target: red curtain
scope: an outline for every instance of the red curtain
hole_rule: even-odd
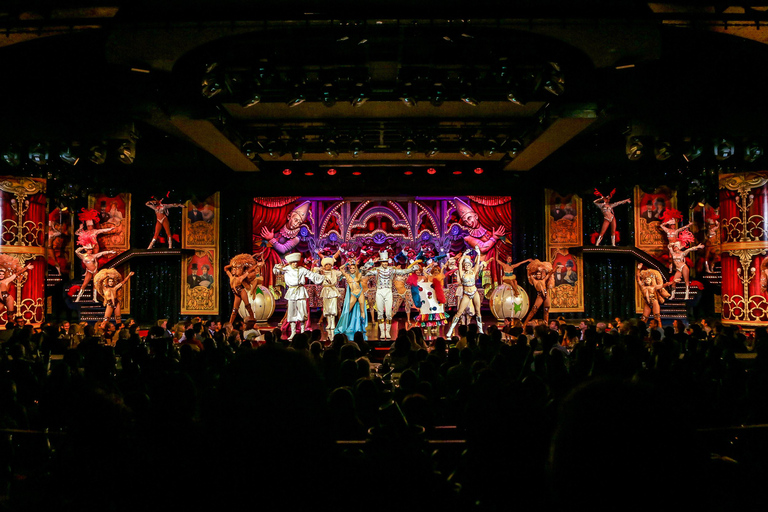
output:
[[[511,231],[513,223],[512,203],[510,197],[503,198],[482,196],[478,197],[470,196],[470,205],[477,214],[478,214],[480,225],[491,231],[502,225],[505,230],[505,234],[486,255],[486,259],[489,263],[492,279],[494,283],[500,283],[502,272],[500,267],[495,261],[496,256],[503,261],[511,254],[511,243],[507,243],[511,238]],[[506,201],[502,202],[504,198]]]
[[[261,237],[261,229],[265,227],[277,233],[284,226],[288,215],[295,205],[296,197],[284,198],[279,197],[275,198],[254,198],[253,213],[253,252],[258,253],[262,251],[268,242]],[[272,267],[281,260],[280,255],[273,248],[267,247],[264,256],[265,263],[264,272],[264,284],[267,286],[274,284],[274,276],[272,273]]]

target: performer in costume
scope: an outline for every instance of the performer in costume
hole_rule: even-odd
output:
[[[339,303],[340,293],[338,287],[339,281],[343,275],[340,270],[333,268],[335,261],[335,257],[323,257],[320,262],[322,267],[313,269],[314,272],[324,276],[324,280],[322,284],[322,288],[320,295],[323,301],[323,315],[326,320],[326,329],[329,341],[332,339],[335,331],[336,322],[339,312],[338,301]]]
[[[160,234],[161,230],[165,230],[166,235],[168,239],[168,247],[172,249],[172,237],[168,218],[169,208],[184,208],[183,204],[174,203],[166,204],[163,203],[164,198],[153,198],[145,204],[154,211],[156,216],[156,223],[153,238],[148,246],[148,249],[152,249]]]
[[[496,257],[496,262],[502,267],[504,274],[503,273],[502,283],[510,286],[515,296],[519,295],[519,290],[516,277],[514,273],[514,269],[525,263],[532,261],[530,258],[526,260],[513,264],[511,255],[506,257],[506,262],[503,262]]]
[[[412,298],[411,287],[406,284],[408,277],[414,274],[395,274],[393,278],[394,289],[392,311],[394,316],[399,311],[401,304],[404,306],[406,317],[406,328],[410,329],[411,325],[410,318],[411,309],[417,309]],[[402,263],[398,265],[398,269],[402,269],[403,265]],[[405,268],[409,268],[413,265],[410,265]]]
[[[304,279],[306,278],[316,284],[324,283],[325,277],[298,265],[301,258],[301,253],[294,253],[286,255],[285,260],[286,264],[278,264],[273,267],[273,273],[283,275],[287,288],[285,293],[285,297],[288,302],[288,308],[286,320],[291,325],[291,332],[288,339],[293,339],[297,330],[297,324],[300,324],[300,329],[303,333],[306,329],[306,321],[308,317],[308,311],[307,302],[308,294],[304,286]]]
[[[643,270],[643,263],[637,265],[636,276],[636,280],[641,291],[644,301],[641,319],[646,320],[650,318],[654,318],[660,321],[660,304],[671,295],[664,288],[672,284],[670,283],[665,283],[661,275],[657,270],[651,269],[647,269]]]
[[[720,255],[721,251],[720,247],[719,214],[713,209],[709,209],[709,215],[705,218],[706,232],[704,262],[706,273],[713,272],[715,263],[720,262]]]
[[[99,248],[97,237],[102,234],[112,232],[115,228],[113,227],[96,229],[94,223],[99,220],[99,213],[94,209],[82,209],[77,218],[81,221],[81,225],[75,233],[79,238],[83,234],[83,240],[91,240],[95,250]]]
[[[8,326],[13,325],[16,312],[16,306],[15,297],[9,291],[10,284],[28,271],[33,268],[31,264],[23,267],[17,259],[12,256],[5,254],[0,254],[0,313],[7,311],[7,322]]]
[[[54,248],[55,239],[63,234],[56,227],[56,219],[60,217],[60,213],[57,207],[57,209],[49,214],[48,229],[48,238],[46,244],[46,260],[55,267],[60,275],[62,273],[58,259],[56,256]]]
[[[612,245],[616,246],[616,221],[613,209],[617,206],[625,203],[629,203],[631,199],[627,199],[614,203],[610,203],[611,199],[615,192],[614,188],[609,195],[603,196],[596,188],[594,194],[599,197],[594,202],[603,213],[604,218],[598,238],[595,245],[599,245],[609,226],[611,229],[611,237]]]
[[[258,266],[252,255],[248,254],[239,254],[232,258],[229,264],[223,268],[229,279],[229,283],[235,295],[233,306],[229,322],[234,322],[241,302],[243,302],[250,318],[254,318],[254,313],[250,304],[249,292],[254,286],[258,286],[257,282]]]
[[[94,279],[94,287],[98,293],[104,298],[105,313],[101,326],[103,329],[114,313],[116,324],[121,322],[121,299],[119,292],[123,286],[135,273],[131,271],[125,278],[121,280],[121,275],[115,268],[101,269],[96,275]]]
[[[671,243],[668,246],[675,272],[669,284],[679,283],[681,275],[685,283],[685,300],[689,300],[690,270],[686,262],[686,255],[690,252],[704,247],[703,243],[684,250],[681,248],[686,244],[694,240],[693,235],[687,230],[681,233],[677,242]],[[676,289],[673,287],[670,299],[674,299]]]
[[[668,240],[668,244],[673,243],[678,241],[678,235],[693,224],[692,222],[679,228],[676,227],[678,222],[682,220],[682,213],[678,210],[670,208],[669,209],[665,209],[661,217],[661,223],[659,227],[665,234]]]
[[[444,308],[446,300],[443,287],[444,283],[445,275],[439,263],[431,263],[425,269],[424,274],[419,283],[420,287],[421,304],[420,313],[416,319],[416,323],[426,330],[426,334],[436,335],[440,327],[447,324]]]
[[[551,304],[550,290],[554,287],[554,276],[552,264],[548,262],[544,262],[534,259],[528,264],[527,269],[529,283],[533,285],[537,293],[534,304],[526,318],[524,323],[528,323],[534,316],[541,306],[543,309],[543,319],[545,323],[549,323],[549,311]]]
[[[376,301],[377,319],[379,327],[379,339],[391,339],[391,331],[393,296],[392,289],[394,275],[406,275],[413,272],[413,269],[398,269],[390,266],[389,256],[387,251],[383,251],[379,255],[378,261],[380,265],[378,268],[370,268],[376,261],[372,260],[363,267],[363,276],[377,276],[376,291]]]
[[[337,334],[344,333],[350,341],[353,339],[356,332],[362,332],[365,340],[367,337],[367,327],[368,323],[366,311],[366,302],[361,282],[363,278],[357,265],[357,262],[353,259],[348,259],[346,263],[340,268],[346,282],[346,291],[341,315],[336,325],[335,332]]]
[[[483,329],[481,311],[481,298],[476,286],[476,281],[480,272],[485,266],[486,262],[482,260],[482,256],[478,255],[474,268],[469,253],[469,252],[472,250],[466,250],[458,262],[458,273],[461,281],[463,294],[457,308],[457,312],[446,335],[449,339],[452,335],[453,331],[460,319],[461,314],[466,308],[471,301],[475,311],[475,317],[477,324],[479,333],[483,333]]]
[[[78,243],[79,247],[75,250],[75,254],[80,258],[85,269],[84,279],[78,294],[74,302],[79,302],[84,291],[93,277],[98,271],[98,259],[109,254],[116,254],[116,251],[111,250],[94,253],[95,248],[98,243],[94,236],[87,231],[82,231],[78,236]]]

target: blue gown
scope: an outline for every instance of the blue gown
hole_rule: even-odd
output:
[[[367,327],[368,323],[367,316],[367,307],[365,299],[365,294],[361,291],[360,299],[362,299],[362,305],[365,309],[361,318],[360,310],[361,304],[360,300],[356,303],[353,310],[349,312],[349,303],[351,294],[349,286],[347,283],[344,302],[342,308],[342,312],[337,322],[334,334],[344,333],[351,342],[356,332],[362,332],[365,340],[367,340]]]

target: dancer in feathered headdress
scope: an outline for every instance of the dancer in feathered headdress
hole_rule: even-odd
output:
[[[31,264],[25,267],[13,256],[5,254],[0,254],[0,312],[7,311],[7,319],[8,325],[12,325],[15,317],[16,309],[14,296],[9,291],[10,284],[20,276],[33,268]]]

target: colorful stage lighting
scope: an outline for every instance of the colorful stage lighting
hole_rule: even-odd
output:
[[[408,170],[403,173],[406,175],[412,175],[413,173],[413,171]]]
[[[461,175],[462,173],[462,171],[458,170],[457,171],[453,171],[453,173],[451,174],[457,175]]]
[[[485,171],[483,169],[478,167],[479,168],[475,168],[474,171],[475,174],[481,174]]]
[[[327,170],[327,174],[331,176],[335,175],[337,173],[336,169],[332,168],[331,168]]]
[[[435,168],[428,168],[427,171],[428,174],[433,175],[437,172]]]
[[[315,174],[312,172],[305,172],[304,175],[307,176],[312,176]]]
[[[361,174],[362,173],[358,171],[354,171],[353,170],[352,175],[356,176],[360,176]]]
[[[292,170],[287,168],[283,170],[282,173],[287,176],[291,174],[292,174]]]

